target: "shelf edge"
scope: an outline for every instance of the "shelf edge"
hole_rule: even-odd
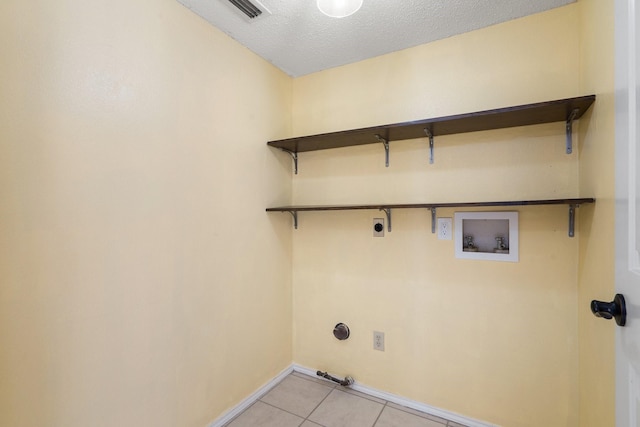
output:
[[[595,102],[596,94],[588,95],[494,109],[412,121],[354,129],[350,129],[334,132],[316,134],[268,141],[266,145],[293,153],[347,147],[359,145],[372,144],[378,142],[372,135],[377,134],[383,135],[388,141],[396,141],[415,138],[389,138],[388,133],[400,129],[412,127],[429,127],[445,123],[462,123],[475,120],[479,117],[485,117],[511,115],[517,115],[528,111],[535,115],[545,110],[553,110],[563,106],[569,110],[575,108],[575,104],[584,104],[574,119],[579,119],[591,106]],[[451,133],[463,133],[487,130],[492,130],[517,126],[523,126],[564,121],[568,117],[558,118],[554,113],[543,119],[537,119],[527,124],[504,124],[478,129],[465,130]],[[320,141],[330,141],[347,137],[352,140],[348,143],[324,143]],[[436,131],[433,136],[452,134],[448,132],[440,133]],[[300,144],[310,144],[311,147],[301,147]],[[570,111],[566,111],[567,116]]]
[[[572,198],[568,199],[553,199],[510,201],[476,202],[456,202],[434,203],[398,204],[378,204],[356,205],[299,205],[283,206],[266,208],[266,212],[285,212],[318,211],[345,210],[368,210],[391,209],[421,209],[444,208],[452,208],[459,207],[463,208],[482,207],[499,207],[522,206],[555,205],[575,205],[595,203],[596,198]]]

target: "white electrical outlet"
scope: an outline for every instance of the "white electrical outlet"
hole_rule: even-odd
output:
[[[437,220],[438,240],[452,240],[452,218],[438,218]]]
[[[384,351],[384,332],[373,331],[373,349],[375,350]]]
[[[373,221],[373,236],[376,237],[384,237],[384,219],[382,218],[374,218]]]

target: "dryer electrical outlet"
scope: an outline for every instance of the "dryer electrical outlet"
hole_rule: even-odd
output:
[[[373,221],[373,237],[384,237],[384,219],[382,218],[374,218]]]

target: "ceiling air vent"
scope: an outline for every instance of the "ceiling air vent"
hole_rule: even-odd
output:
[[[228,0],[228,1],[251,20],[258,18],[266,12],[267,16],[271,14],[259,1],[255,0],[251,1],[247,0]]]

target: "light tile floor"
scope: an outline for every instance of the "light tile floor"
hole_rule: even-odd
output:
[[[394,427],[465,427],[460,424],[414,410],[334,384],[330,382],[293,372],[246,410],[225,426],[228,427]]]

